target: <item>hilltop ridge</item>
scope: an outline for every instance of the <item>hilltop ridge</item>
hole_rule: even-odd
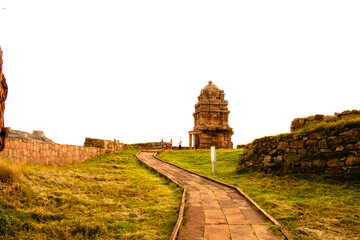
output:
[[[46,137],[44,131],[34,130],[31,134],[24,131],[9,129],[8,138],[11,139],[19,139],[29,141],[43,142],[50,143],[54,143],[53,140],[50,139]]]

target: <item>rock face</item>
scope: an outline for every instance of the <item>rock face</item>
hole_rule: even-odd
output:
[[[360,120],[341,127],[316,130],[305,134],[291,133],[277,136],[267,137],[255,140],[251,143],[245,146],[243,152],[240,156],[239,163],[236,169],[249,169],[255,171],[275,172],[281,174],[313,174],[315,173],[334,178],[347,179],[360,179]]]
[[[232,148],[231,137],[233,135],[233,131],[228,124],[229,111],[227,105],[228,105],[228,101],[224,99],[224,91],[220,89],[209,80],[209,84],[202,89],[198,98],[199,102],[195,105],[194,122],[194,129],[189,132],[189,147],[195,149],[207,149],[214,145],[217,148],[223,148],[227,149]]]
[[[291,126],[290,128],[291,132],[294,132],[299,130],[306,126],[314,123],[323,122],[332,122],[340,120],[348,119],[353,118],[360,117],[360,111],[356,110],[347,110],[340,113],[334,113],[334,115],[323,115],[319,114],[302,118],[296,118],[291,122]]]
[[[15,130],[11,129],[9,129],[8,138],[11,139],[19,139],[29,141],[41,142],[50,143],[54,143],[52,140],[46,137],[43,131],[38,131],[34,130],[32,134],[22,131]]]
[[[5,77],[3,73],[3,69],[2,67],[3,61],[2,59],[3,53],[0,47],[0,151],[2,151],[4,149],[5,145],[5,137],[6,139],[8,133],[8,129],[4,127],[4,119],[5,103],[7,96],[8,92],[8,88]]]

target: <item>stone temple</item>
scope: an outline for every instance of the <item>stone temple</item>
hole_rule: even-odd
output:
[[[228,149],[232,148],[231,136],[233,135],[233,131],[228,124],[228,119],[230,111],[227,109],[228,101],[224,99],[224,91],[220,89],[209,80],[209,84],[202,89],[198,98],[199,102],[195,105],[194,122],[194,129],[189,132],[189,145],[191,149],[207,149],[213,146],[220,148]]]

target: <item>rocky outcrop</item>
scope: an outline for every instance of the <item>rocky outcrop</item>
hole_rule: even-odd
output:
[[[4,116],[5,106],[5,102],[7,98],[8,91],[8,87],[6,81],[6,79],[3,73],[3,69],[2,67],[3,61],[2,59],[3,53],[0,47],[0,151],[2,151],[4,149],[5,145],[5,137],[6,139],[8,133],[8,129],[4,127]]]
[[[347,110],[340,113],[334,113],[334,115],[323,115],[319,114],[306,117],[302,118],[296,118],[291,122],[291,126],[290,128],[291,132],[295,132],[305,127],[315,123],[324,122],[334,122],[340,120],[344,120],[353,118],[360,117],[360,111],[356,110]]]
[[[53,143],[53,141],[45,136],[44,132],[35,130],[32,133],[32,134],[22,131],[17,130],[9,129],[8,138],[11,139],[19,139],[29,141],[42,142],[49,143]]]
[[[355,179],[360,179],[360,120],[348,122],[331,128],[323,128],[304,134],[292,133],[258,139],[245,146],[243,152],[240,156],[239,163],[237,167],[238,170],[249,169],[253,171],[257,171],[274,172],[282,174],[290,174],[294,173],[305,174],[311,174],[316,173],[330,177],[336,178]]]

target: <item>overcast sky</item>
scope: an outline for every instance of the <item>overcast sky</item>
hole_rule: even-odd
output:
[[[48,137],[59,143],[81,145],[86,137],[109,139],[118,139],[125,143],[156,141],[173,139],[175,145],[181,139],[184,145],[188,145],[188,131],[192,130],[194,106],[201,90],[210,80],[225,92],[225,99],[229,101],[229,125],[234,129],[233,144],[247,143],[262,136],[288,132],[293,118],[318,114],[331,114],[349,109],[360,109],[360,1],[333,1],[329,0],[275,1],[210,1],[174,1],[104,0],[98,1],[84,0],[0,0],[0,45],[4,53],[3,71],[7,79],[9,90],[5,114],[5,125],[14,129],[26,131],[43,130]]]

